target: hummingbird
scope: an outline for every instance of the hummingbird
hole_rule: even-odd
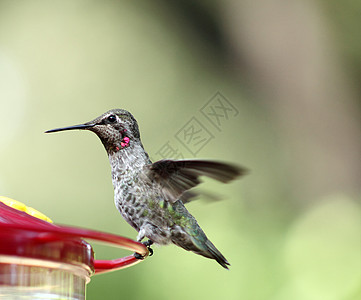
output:
[[[160,245],[174,244],[184,249],[217,261],[226,270],[230,264],[208,238],[195,219],[188,211],[184,205],[197,195],[191,189],[201,183],[200,176],[206,176],[221,182],[226,183],[247,172],[244,168],[230,164],[208,160],[181,160],[163,159],[152,163],[141,141],[138,123],[131,113],[123,109],[113,109],[89,122],[77,125],[49,130],[45,132],[48,133],[69,130],[88,130],[93,132],[99,137],[105,148],[110,162],[115,204],[121,215],[138,232],[137,239],[139,243],[145,238],[150,239],[144,243],[153,254],[150,246],[154,243]]]

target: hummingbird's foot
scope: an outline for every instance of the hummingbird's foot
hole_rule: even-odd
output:
[[[148,240],[144,242],[143,241],[143,246],[144,244],[147,248],[149,252],[149,255],[147,256],[152,256],[154,252],[153,253],[153,249],[150,247],[154,242],[152,240]],[[143,260],[145,257],[138,253],[134,253],[134,257],[137,259],[139,259]]]
[[[150,246],[154,243],[153,241],[149,239],[150,240],[148,240],[142,243],[147,247],[147,248],[149,252],[149,256],[152,256],[154,252],[153,251],[153,250]]]
[[[154,242],[152,240],[148,239],[147,241],[143,242],[143,245],[147,246],[145,247],[150,247]]]

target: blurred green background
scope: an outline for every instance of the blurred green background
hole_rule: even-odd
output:
[[[123,220],[114,206],[110,170],[103,146],[92,133],[74,132],[45,135],[44,130],[88,121],[111,108],[123,108],[131,111],[138,120],[144,146],[154,160],[160,159],[159,149],[168,142],[185,157],[194,157],[174,136],[193,116],[215,137],[195,156],[233,162],[250,168],[251,174],[226,186],[209,180],[201,188],[224,197],[224,201],[208,203],[200,200],[187,206],[209,237],[231,263],[231,271],[226,271],[214,262],[172,246],[155,248],[155,255],[137,266],[121,271],[93,277],[87,288],[87,299],[259,299],[286,300],[361,299],[360,187],[361,169],[360,161],[361,47],[361,1],[255,1],[247,0],[207,1],[43,1],[0,1],[0,194],[19,200],[45,213],[57,223],[86,227],[136,238],[136,232]],[[218,92],[226,98],[238,112],[223,118],[219,130],[199,111]],[[110,259],[129,253],[95,245],[97,258]]]

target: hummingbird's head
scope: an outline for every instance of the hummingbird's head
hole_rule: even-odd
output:
[[[46,133],[61,131],[78,129],[89,130],[97,134],[105,147],[108,153],[117,152],[132,146],[137,143],[140,143],[140,135],[137,122],[131,113],[122,109],[114,109],[105,113],[91,121],[83,124],[49,130]]]

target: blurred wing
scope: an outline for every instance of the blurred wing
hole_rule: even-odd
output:
[[[184,204],[191,202],[195,200],[200,197],[199,193],[198,193],[191,191],[188,190],[184,192],[183,193],[180,198],[180,199],[183,203]]]
[[[201,176],[206,176],[224,183],[226,183],[246,173],[246,170],[240,167],[219,162],[202,160],[161,160],[148,166],[147,165],[148,170],[147,175],[150,180],[158,182],[167,198],[167,201],[173,203],[178,200],[183,193],[199,184],[201,182],[199,178]]]
[[[208,202],[212,202],[219,201],[223,199],[223,197],[216,195],[212,193],[208,193],[202,190],[187,190],[181,195],[180,200],[184,203],[182,204],[186,204],[195,200],[201,199]]]

